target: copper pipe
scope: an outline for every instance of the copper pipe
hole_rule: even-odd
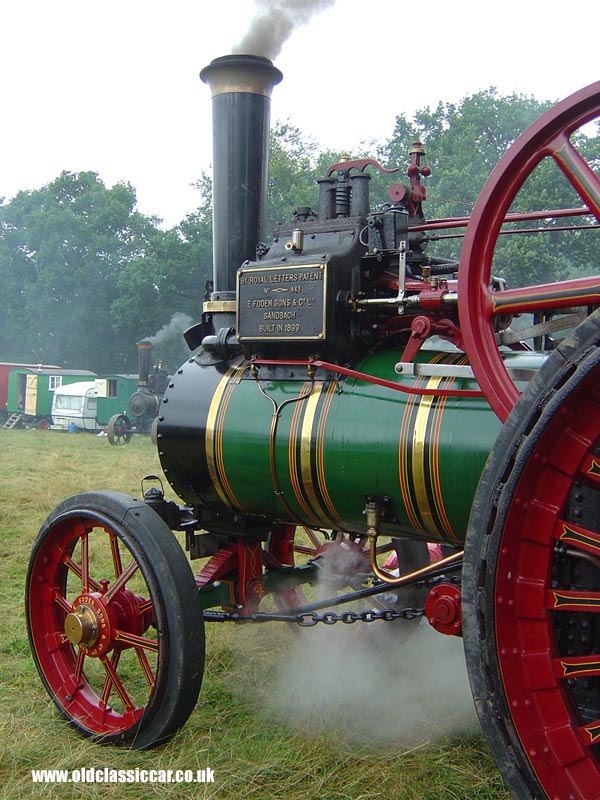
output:
[[[393,576],[380,568],[377,563],[376,542],[377,536],[370,537],[370,565],[373,573],[382,581],[392,586],[399,587],[412,583],[446,566],[452,566],[461,562],[463,557],[463,550],[460,551],[420,569],[398,577]]]
[[[462,562],[463,550],[420,569],[399,577],[395,577],[380,568],[377,563],[377,541],[379,533],[379,524],[382,513],[382,507],[377,501],[369,500],[365,507],[365,513],[367,525],[366,533],[370,543],[370,564],[372,572],[382,581],[391,586],[399,587],[413,582],[428,575],[432,572],[437,571],[441,568]]]

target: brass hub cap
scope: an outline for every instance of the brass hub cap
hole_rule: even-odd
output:
[[[99,632],[99,623],[97,615],[90,606],[85,605],[78,607],[66,616],[64,628],[65,634],[71,643],[75,645],[81,644],[90,647],[94,645],[97,640]]]

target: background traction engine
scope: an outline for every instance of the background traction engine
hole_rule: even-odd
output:
[[[169,378],[160,361],[151,369],[151,357],[152,343],[148,340],[143,340],[137,343],[138,353],[138,388],[127,400],[127,409],[110,417],[106,430],[108,440],[111,445],[124,445],[130,442],[134,434],[153,434],[157,423],[157,417],[162,397],[169,382]]]
[[[270,246],[262,244],[270,96],[282,76],[270,61],[250,55],[216,58],[201,74],[214,96],[214,282],[200,322],[184,334],[193,354],[169,381],[159,409],[157,444],[164,476],[183,504],[167,500],[155,475],[143,480],[143,501],[110,491],[80,494],[63,501],[44,522],[33,549],[27,585],[29,636],[41,678],[62,714],[81,732],[106,742],[149,748],[171,736],[191,714],[200,688],[204,657],[203,621],[276,619],[310,625],[320,622],[410,618],[423,615],[442,633],[463,634],[476,707],[504,778],[515,798],[596,798],[600,796],[600,641],[596,611],[600,608],[600,362],[599,276],[513,289],[492,275],[495,243],[508,222],[579,216],[577,231],[600,224],[600,179],[572,142],[574,133],[600,113],[600,82],[582,90],[547,112],[517,140],[492,173],[469,219],[425,221],[424,148],[412,145],[407,184],[393,183],[387,204],[372,210],[369,195],[370,171],[391,172],[369,158],[335,163],[318,182],[318,208],[298,207],[290,224],[277,226]],[[528,175],[546,159],[559,168],[580,198],[578,208],[514,213],[511,206]],[[460,262],[427,253],[432,231],[467,227]],[[577,323],[575,331],[550,354],[529,346]],[[171,530],[183,531],[190,557],[203,560],[195,577]],[[331,608],[369,597],[369,611],[338,614]],[[332,596],[315,602],[301,589],[321,581]],[[396,552],[399,576],[378,564],[385,548]],[[516,316],[535,316],[521,336],[512,330]]]

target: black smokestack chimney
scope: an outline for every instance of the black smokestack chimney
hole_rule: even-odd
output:
[[[150,365],[150,359],[152,344],[150,341],[144,340],[137,343],[138,353],[138,360],[139,372],[138,385],[143,386],[147,386],[149,381]]]
[[[282,80],[282,73],[266,58],[250,55],[227,55],[214,60],[200,72],[201,79],[208,84],[212,94],[213,132],[213,290],[211,301],[235,300],[236,272],[243,261],[254,258],[256,246],[263,237],[266,204],[270,106],[272,88]]]

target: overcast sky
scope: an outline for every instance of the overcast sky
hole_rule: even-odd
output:
[[[141,212],[159,216],[171,227],[197,206],[197,194],[190,186],[211,163],[210,94],[197,74],[212,58],[226,54],[245,32],[256,9],[251,0],[3,0],[0,31],[0,57],[2,61],[0,195],[10,199],[18,190],[38,188],[65,171],[94,170],[108,186],[121,179],[134,184]],[[289,119],[325,147],[353,150],[360,142],[390,137],[397,113],[408,114],[440,100],[455,101],[469,94],[495,85],[501,93],[517,92],[549,100],[559,99],[599,78],[596,39],[600,14],[598,0],[560,1],[510,0],[479,2],[430,0],[420,4],[388,0],[340,0],[294,31],[275,60],[285,79],[273,92],[272,119]]]

